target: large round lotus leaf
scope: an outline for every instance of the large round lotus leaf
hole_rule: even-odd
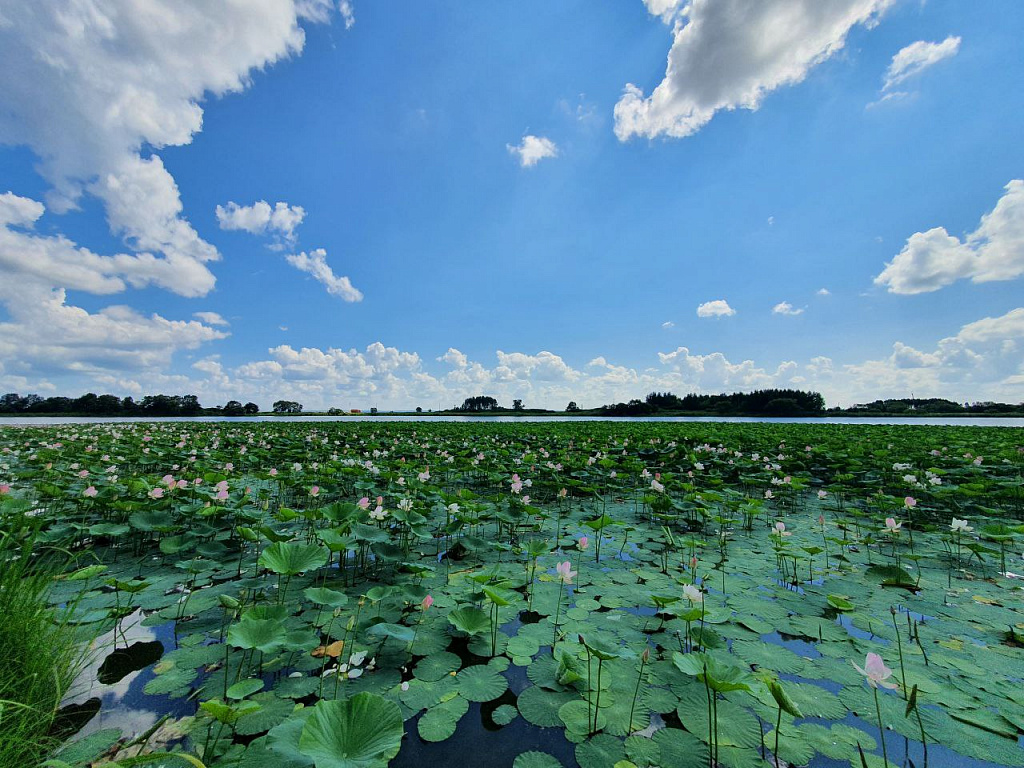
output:
[[[318,544],[312,544],[301,542],[275,542],[264,549],[259,558],[259,565],[277,574],[291,576],[321,567],[326,563],[329,553],[328,549]]]
[[[534,725],[542,727],[553,727],[562,725],[558,712],[561,706],[577,697],[575,693],[548,691],[536,685],[527,688],[518,695],[517,706],[526,721]]]
[[[533,657],[539,650],[539,643],[535,640],[531,638],[519,635],[510,639],[507,643],[507,653],[513,656]]]
[[[263,619],[253,618],[247,615],[238,622],[231,625],[228,630],[227,639],[230,644],[238,648],[258,650],[267,655],[280,648],[286,639],[287,633],[282,623],[275,619]]]
[[[658,748],[661,756],[661,765],[676,768],[705,768],[708,764],[708,747],[696,737],[685,731],[675,728],[664,728],[654,734],[653,741]]]
[[[622,740],[606,734],[598,734],[582,743],[577,745],[575,751],[576,761],[582,766],[589,768],[612,768],[620,761],[626,758],[625,749]]]
[[[414,668],[414,674],[417,679],[427,682],[435,682],[459,669],[461,665],[461,659],[456,655],[449,652],[433,653],[421,659]]]
[[[491,623],[489,615],[481,609],[473,606],[468,606],[449,612],[447,616],[448,620],[457,630],[473,635],[491,631]]]
[[[380,696],[361,692],[349,699],[319,702],[308,717],[299,739],[299,750],[314,761],[316,768],[367,768],[384,765],[399,753],[403,732],[403,720],[398,705]]]
[[[457,684],[460,695],[470,701],[479,702],[487,702],[497,698],[507,689],[508,685],[507,681],[501,673],[486,665],[478,665],[462,669],[456,677]]]
[[[563,768],[562,763],[556,758],[548,753],[536,751],[531,751],[518,754],[513,763],[512,768]]]

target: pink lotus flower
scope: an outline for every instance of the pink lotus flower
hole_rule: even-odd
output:
[[[869,652],[866,657],[865,667],[863,669],[855,663],[851,661],[853,665],[866,679],[869,684],[875,688],[881,686],[888,689],[894,689],[899,686],[895,683],[889,683],[885,681],[893,674],[893,670],[885,666],[883,659],[877,654]]]
[[[696,571],[698,563],[698,559],[695,555],[691,557],[689,563],[691,571],[694,572]]]
[[[786,530],[786,526],[784,522],[779,521],[774,524],[774,533],[779,536],[790,536],[793,534]]]
[[[656,479],[651,481],[651,487],[653,491],[658,492],[664,492],[664,485]]]
[[[226,492],[228,489],[228,484],[226,480],[222,480],[215,485],[215,489],[219,492]]]
[[[187,488],[188,486],[188,481],[184,479],[182,479],[177,481],[176,486],[177,488],[182,489]]]
[[[429,594],[424,597],[421,603],[421,609],[425,611],[431,607],[434,602],[434,598]]]
[[[905,507],[909,509],[910,508],[914,508],[917,504],[917,500],[911,496],[907,496],[904,500]]]
[[[94,486],[91,485],[83,491],[83,495],[90,498],[97,496],[98,492]]]
[[[887,517],[885,520],[885,527],[889,532],[893,533],[897,533],[901,529],[902,523],[897,521],[892,517]]]
[[[589,541],[588,537],[584,535],[585,536],[581,536],[578,542],[578,548],[582,551],[587,549],[589,545]]]
[[[430,480],[429,468],[417,475],[417,479],[421,482],[426,482]]]
[[[227,500],[229,497],[228,491],[225,489],[217,492],[215,498],[218,500]]]
[[[0,494],[5,494],[9,493],[11,487],[9,484],[3,483],[4,484],[0,484]]]
[[[89,474],[88,470],[82,469],[78,474],[79,477],[82,478],[88,477]]]
[[[162,482],[170,489],[174,488],[176,484],[175,478],[172,475],[168,474],[162,478]]]
[[[151,490],[148,494],[149,497],[155,499],[159,499],[163,497],[164,493],[164,488],[156,487]]]
[[[369,508],[370,503],[368,497],[361,497],[357,503],[357,506],[364,510],[370,509]]]
[[[275,468],[271,468],[269,471],[269,475],[273,477],[277,475],[279,471]]]
[[[573,578],[577,575],[577,571],[570,571],[571,564],[569,560],[556,564],[556,570],[562,583],[565,584],[571,584]]]
[[[828,495],[827,491],[823,490],[818,490],[817,495],[820,500],[824,500],[827,496]]]
[[[320,487],[316,485],[313,485],[310,490],[309,495],[312,497],[317,497],[320,492]]]
[[[559,498],[565,498],[567,495],[567,489],[565,488],[561,488],[558,493]]]

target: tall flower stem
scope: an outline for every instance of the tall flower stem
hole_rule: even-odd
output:
[[[886,748],[884,727],[882,721],[877,687],[873,687],[874,698],[876,709],[876,713],[879,726],[880,738],[883,754],[883,759],[886,766],[888,766],[887,750]]]

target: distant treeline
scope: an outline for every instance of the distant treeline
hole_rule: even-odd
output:
[[[660,413],[673,412],[729,416],[743,415],[750,416],[812,416],[825,414],[825,401],[820,393],[788,389],[766,389],[751,392],[713,395],[691,394],[680,397],[670,392],[652,392],[643,400],[635,399],[628,402],[605,405],[598,409],[601,415],[619,416],[656,415]]]
[[[971,403],[960,403],[940,398],[907,398],[897,399],[876,400],[869,403],[858,404],[846,409],[834,409],[829,412],[840,412],[852,415],[930,415],[934,414],[949,415],[1024,415],[1024,404],[1012,404],[987,401]]]
[[[260,412],[259,406],[251,402],[244,404],[237,401],[230,401],[222,406],[203,408],[196,395],[156,395],[146,396],[137,401],[130,396],[122,398],[109,394],[100,395],[89,393],[77,398],[59,397],[44,397],[34,394],[23,396],[16,393],[8,393],[0,397],[0,414],[35,415],[130,416],[182,416],[224,415],[233,416],[254,415]]]

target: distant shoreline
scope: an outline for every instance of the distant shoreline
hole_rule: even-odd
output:
[[[811,422],[834,418],[863,418],[867,419],[890,418],[922,419],[945,418],[979,418],[983,419],[1024,418],[1024,410],[997,413],[985,412],[905,412],[897,413],[857,410],[832,410],[824,413],[808,415],[793,414],[777,415],[758,413],[713,413],[697,411],[675,411],[633,415],[617,415],[605,414],[595,410],[568,411],[512,410],[469,412],[454,410],[416,412],[412,411],[390,411],[332,414],[325,411],[313,411],[298,413],[263,412],[241,416],[227,416],[220,413],[182,414],[101,414],[77,412],[35,413],[0,413],[0,419],[50,419],[59,418],[124,419],[140,420],[173,418],[183,420],[243,418],[321,418],[342,417],[354,419],[363,418],[370,420],[381,417],[398,418],[405,417],[428,420],[433,417],[512,418],[535,418],[633,420],[640,418],[647,420],[686,418],[724,419],[735,418],[779,418],[804,420]]]

